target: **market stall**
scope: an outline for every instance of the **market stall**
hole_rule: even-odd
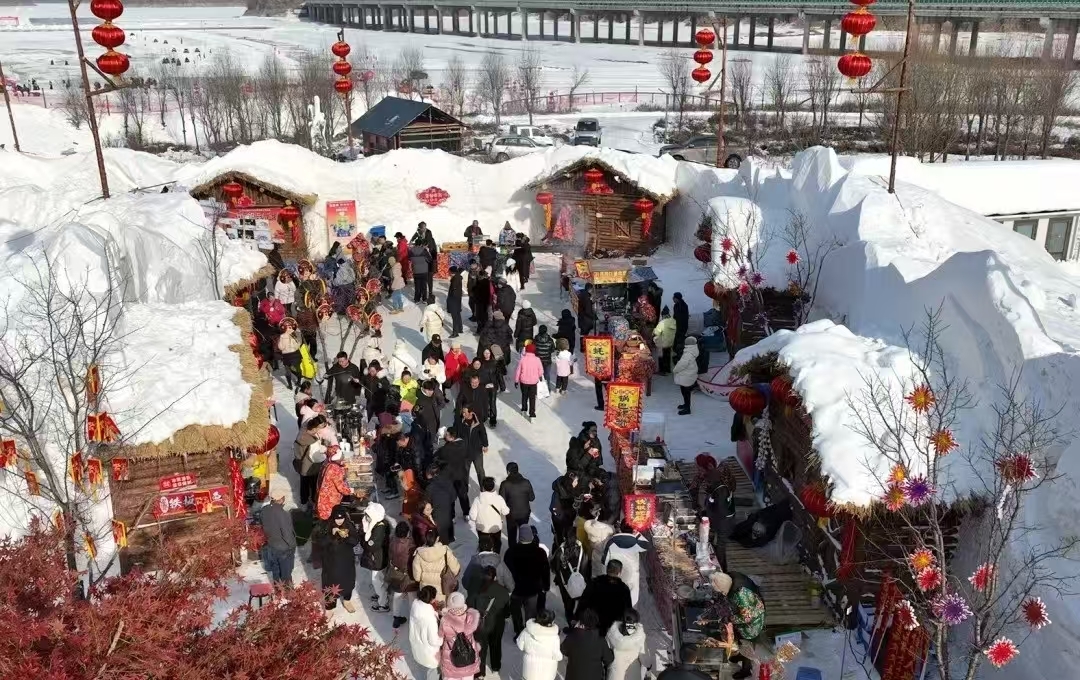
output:
[[[440,245],[436,263],[434,279],[447,280],[451,277],[450,267],[456,267],[463,272],[467,270],[470,258],[474,251],[466,240],[458,242],[446,242]]]
[[[570,308],[576,315],[579,311],[579,298],[584,291],[586,284],[591,284],[592,301],[597,321],[596,333],[611,333],[617,340],[624,341],[630,333],[633,303],[642,292],[647,284],[658,278],[645,259],[606,258],[602,259],[573,259],[564,255],[564,268],[569,278],[569,290]]]

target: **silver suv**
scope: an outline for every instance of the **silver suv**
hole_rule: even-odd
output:
[[[488,155],[491,160],[497,162],[502,162],[511,158],[525,155],[546,149],[551,147],[538,143],[527,137],[513,135],[494,138],[488,148]]]
[[[717,156],[717,137],[713,135],[698,135],[691,138],[682,144],[671,144],[663,146],[659,152],[658,156],[670,155],[675,159],[695,162],[710,165],[715,165]],[[723,163],[723,167],[731,169],[739,168],[743,159],[738,153],[728,153]]]

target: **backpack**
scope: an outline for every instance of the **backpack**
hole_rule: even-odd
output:
[[[586,581],[584,577],[580,572],[580,567],[584,549],[579,543],[579,554],[576,566],[571,568],[571,574],[567,581],[565,588],[571,599],[577,599],[582,596],[586,588]]]
[[[268,298],[259,303],[259,310],[266,318],[271,325],[278,326],[285,317],[286,313],[285,307],[281,301],[274,298]]]
[[[458,632],[455,637],[450,649],[450,661],[452,666],[456,668],[466,668],[472,665],[476,662],[476,651],[464,632]]]

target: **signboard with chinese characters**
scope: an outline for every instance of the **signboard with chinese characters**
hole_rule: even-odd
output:
[[[585,373],[599,380],[608,380],[612,378],[614,369],[614,352],[613,339],[609,336],[586,336],[582,339],[584,343]]]
[[[627,525],[636,531],[641,532],[651,527],[656,515],[657,499],[655,494],[647,493],[645,494],[628,494],[624,496],[624,515]]]
[[[641,421],[642,403],[644,390],[642,383],[609,383],[607,387],[607,400],[605,406],[605,427],[614,430],[630,431],[639,429]]]
[[[175,473],[161,477],[158,484],[160,492],[170,492],[196,486],[198,479],[197,474],[193,472],[186,472],[184,473]]]
[[[185,491],[161,494],[153,508],[153,516],[157,519],[162,519],[193,514],[203,514],[226,508],[231,495],[227,486],[222,485],[213,487],[209,489]]]
[[[339,243],[342,248],[346,248],[348,243],[357,235],[357,208],[355,200],[326,201],[326,221],[331,243],[335,241]]]

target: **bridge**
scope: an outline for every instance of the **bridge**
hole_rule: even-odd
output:
[[[735,50],[811,52],[810,33],[822,28],[822,43],[813,53],[839,54],[849,48],[846,34],[839,29],[839,19],[855,7],[840,0],[657,0],[647,3],[636,0],[470,0],[466,3],[423,0],[314,0],[304,4],[308,20],[358,29],[456,35],[526,41],[534,40],[691,47],[696,28],[724,19],[734,28],[728,47]],[[1010,19],[1038,19],[1046,22],[1042,59],[1063,59],[1074,67],[1076,42],[1080,21],[1080,0],[917,0],[915,28],[921,42],[956,55],[960,30],[969,32],[968,54],[976,54],[981,23]],[[774,45],[774,26],[777,18],[799,16],[803,29],[801,48]],[[907,0],[879,0],[870,7],[877,16],[901,16],[907,13]],[[655,37],[646,38],[646,26],[655,27]],[[592,23],[590,35],[583,35],[583,24]],[[680,26],[689,22],[689,31],[680,35]],[[569,30],[560,36],[560,27],[569,23]],[[766,27],[765,36],[758,35],[761,24]],[[865,44],[865,35],[858,44],[861,50]],[[942,34],[947,23],[950,33]]]

